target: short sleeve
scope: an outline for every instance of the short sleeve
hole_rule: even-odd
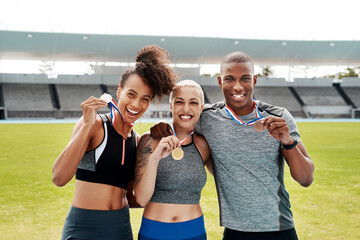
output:
[[[300,136],[296,123],[295,119],[293,117],[290,112],[286,109],[284,109],[282,117],[287,123],[289,130],[290,136],[295,140],[299,142],[301,141]]]

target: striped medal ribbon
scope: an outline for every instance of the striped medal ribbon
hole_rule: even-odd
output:
[[[114,100],[111,96],[110,94],[105,93],[99,98],[105,100],[108,104],[110,108],[111,112],[110,113],[111,121],[111,125],[113,126],[115,122],[116,118],[115,111],[118,111],[120,115],[124,122],[128,124],[129,126],[133,127],[135,123],[127,123],[124,118],[117,106],[116,102]]]
[[[172,156],[174,160],[181,160],[183,158],[184,154],[183,150],[180,148],[182,147],[177,147],[179,148],[175,148],[172,152]],[[193,130],[187,137],[180,141],[180,146],[195,132]],[[175,130],[173,124],[173,122],[172,124],[172,128],[175,138],[176,136]]]
[[[255,101],[253,99],[253,101],[256,117],[257,118],[246,123],[241,120],[227,104],[225,108],[225,109],[229,115],[230,115],[232,119],[241,125],[254,125],[254,123],[258,120],[262,119],[263,118],[260,113],[257,105]]]
[[[111,110],[110,115],[111,120],[111,124],[113,127],[116,119],[115,111],[118,111],[121,117],[125,123],[132,127],[133,127],[135,123],[127,123],[124,118],[117,106],[116,102],[113,99],[110,94],[105,93],[99,98],[106,101]],[[126,139],[127,138],[123,137],[122,157],[122,159],[121,165],[124,165],[125,155],[125,149]]]

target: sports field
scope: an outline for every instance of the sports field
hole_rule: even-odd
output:
[[[63,223],[70,205],[74,188],[74,180],[62,188],[56,187],[51,180],[51,168],[56,158],[68,142],[74,124],[0,124],[0,240],[15,239],[19,240],[28,239],[46,240],[53,239],[60,239]],[[285,175],[285,183],[289,192],[296,228],[300,239],[319,240],[360,239],[360,122],[336,123],[312,122],[300,122],[298,126],[304,143],[315,164],[315,180],[309,188],[303,188],[291,179],[287,168]],[[204,211],[205,221],[209,240],[221,239],[223,228],[219,226],[217,198],[213,179],[209,176],[208,181],[202,193],[201,205]],[[135,239],[140,225],[142,209],[132,209],[131,218]],[[135,124],[135,129],[140,133],[148,131],[150,124]]]

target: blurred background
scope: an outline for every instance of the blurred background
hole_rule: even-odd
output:
[[[121,74],[134,64],[137,51],[147,44],[159,45],[168,51],[174,67],[182,79],[193,79],[202,86],[205,93],[206,102],[213,103],[224,99],[217,83],[220,62],[223,56],[233,51],[247,52],[254,60],[256,73],[259,79],[255,92],[255,98],[277,105],[285,107],[297,118],[359,118],[360,94],[360,32],[356,30],[360,19],[358,2],[353,0],[343,1],[253,1],[244,2],[234,1],[157,1],[87,1],[3,0],[0,4],[0,119],[19,119],[48,118],[52,119],[77,118],[81,116],[80,103],[90,96],[99,96],[105,91],[114,96]],[[169,118],[168,99],[164,98],[160,104],[151,105],[144,118]]]

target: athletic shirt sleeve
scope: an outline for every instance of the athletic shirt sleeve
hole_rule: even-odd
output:
[[[295,140],[299,142],[301,141],[299,132],[295,120],[291,114],[287,109],[284,109],[282,116],[282,117],[287,123],[289,130],[290,136]],[[281,148],[283,147],[281,143]]]

